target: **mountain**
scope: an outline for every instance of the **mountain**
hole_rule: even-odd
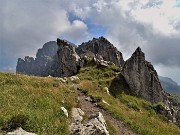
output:
[[[176,94],[180,94],[180,86],[173,80],[171,78],[159,76],[159,78],[161,82],[162,86],[167,92]]]
[[[122,70],[122,74],[127,82],[131,90],[131,93],[133,93],[138,96],[141,97],[146,100],[151,102],[152,103],[165,102],[166,98],[166,94],[164,93],[158,78],[157,72],[156,71],[151,63],[145,60],[145,54],[142,52],[140,47],[138,47],[134,53],[132,55],[125,63]]]
[[[54,41],[46,43],[43,47],[43,48],[38,50],[37,54],[35,59],[31,57],[27,56],[23,59],[19,58],[18,61],[16,71],[17,73],[21,73],[30,75],[41,76],[46,76],[50,75],[55,77],[56,76],[60,77],[71,76],[77,73],[80,68],[86,65],[87,61],[87,57],[90,58],[94,58],[100,61],[110,61],[112,65],[113,64],[119,66],[123,66],[124,62],[123,58],[122,53],[117,50],[117,48],[112,45],[108,40],[103,37],[99,37],[101,38],[93,38],[93,39],[78,46],[78,47],[71,43],[66,40],[58,39],[57,38],[57,42]]]
[[[23,59],[18,59],[17,68],[17,73],[31,75],[46,77],[48,76],[56,78],[60,78],[61,82],[66,82],[71,89],[75,89],[75,94],[83,96],[77,98],[86,100],[96,104],[100,101],[99,108],[93,108],[93,105],[85,102],[83,102],[80,106],[85,108],[83,112],[90,113],[91,109],[103,112],[100,108],[107,111],[104,115],[111,113],[115,113],[115,116],[120,113],[118,108],[121,107],[113,104],[116,99],[121,102],[126,106],[140,113],[142,110],[151,111],[162,116],[165,119],[180,126],[180,105],[176,101],[171,94],[163,90],[162,86],[157,73],[151,62],[146,61],[144,53],[139,46],[128,60],[124,61],[122,53],[112,44],[108,40],[103,37],[99,37],[88,41],[77,46],[65,40],[59,39],[55,42],[55,41],[45,44],[42,49],[39,49],[35,59],[27,56]],[[76,111],[72,113],[73,117],[75,112],[78,116],[78,120],[74,120],[70,128],[71,131],[74,135],[77,131],[79,135],[83,135],[87,133],[86,130],[92,130],[91,127],[93,128],[92,119],[91,123],[82,121],[84,113],[76,108],[75,109],[71,108]],[[141,127],[132,121],[129,122],[122,113],[120,116],[126,123],[133,123],[132,129],[135,125],[139,128]],[[90,117],[90,119],[100,117],[103,115],[99,112],[98,115]],[[102,132],[107,133],[105,127],[101,125]],[[107,105],[112,104],[114,108],[108,107],[101,104],[103,103]],[[102,92],[106,92],[109,96],[103,95]],[[143,134],[148,134],[143,132],[143,128],[140,133]],[[63,109],[67,116],[67,110]],[[141,114],[137,113],[136,117]],[[92,131],[99,133],[99,129],[98,131]],[[81,94],[84,93],[86,97]],[[104,119],[103,122],[99,122],[104,124]],[[147,122],[149,120],[145,118]],[[118,125],[118,121],[117,123],[114,125]],[[75,79],[79,78],[78,81]],[[149,112],[152,116],[151,112]],[[113,118],[111,116],[107,116]]]
[[[17,63],[16,72],[18,73],[30,75],[41,76],[48,76],[52,66],[54,57],[56,55],[58,48],[57,43],[55,41],[52,41],[45,43],[42,48],[38,49],[36,56],[36,58],[31,57],[27,56],[23,59],[19,58]]]
[[[104,131],[104,126],[99,125],[99,120],[100,118],[110,135],[164,135],[180,135],[180,128],[158,113],[153,109],[158,105],[153,105],[149,102],[135,96],[124,93],[119,94],[116,98],[110,94],[108,94],[108,90],[126,91],[126,87],[122,87],[123,80],[115,83],[115,78],[120,72],[119,67],[111,65],[104,67],[97,65],[91,65],[81,68],[76,76],[62,78],[58,77],[38,77],[19,74],[7,73],[0,73],[0,107],[0,133],[5,134],[15,129],[20,126],[26,131],[44,135],[46,134],[67,135],[71,132],[75,134],[84,132],[90,135],[93,131],[97,131],[95,134],[100,131]],[[67,109],[67,117],[62,110]],[[99,135],[105,135],[106,131]],[[104,120],[101,119],[103,114]],[[100,111],[102,115],[99,114]],[[15,130],[16,134],[17,130]]]

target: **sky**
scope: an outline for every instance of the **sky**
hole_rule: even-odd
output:
[[[95,37],[103,36],[107,39],[122,52],[125,60],[128,59],[138,46],[140,46],[145,54],[147,60],[153,64],[159,75],[171,78],[180,84],[180,0],[0,0],[0,72],[15,72],[17,60],[20,56],[22,58],[25,56],[35,56],[37,49],[42,47],[47,41],[56,41],[57,38],[65,39],[78,45]]]

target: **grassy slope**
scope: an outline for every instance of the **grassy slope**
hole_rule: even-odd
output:
[[[97,99],[103,99],[110,104],[110,106],[106,105],[101,102],[98,102],[100,106],[107,110],[118,119],[122,120],[123,122],[129,126],[136,132],[143,135],[179,135],[180,133],[180,129],[175,125],[167,121],[164,117],[157,114],[156,113],[153,109],[153,107],[150,103],[130,95],[125,94],[123,91],[126,88],[124,84],[123,85],[119,82],[114,81],[114,78],[117,72],[118,71],[116,67],[110,67],[102,69],[95,67],[97,66],[91,66],[93,67],[88,67],[81,69],[79,76],[83,81],[80,82],[80,86],[83,91],[96,98]],[[116,86],[116,91],[121,91],[117,97],[115,99],[113,96],[107,95],[104,90],[103,92],[103,87],[106,86],[112,88],[112,84],[118,86],[117,88]]]
[[[14,117],[21,117],[16,121],[20,121],[20,119],[26,119],[25,123],[20,123],[23,128],[29,131],[34,132],[40,134],[55,134],[68,135],[68,123],[67,119],[59,107],[63,106],[69,110],[71,110],[71,107],[75,105],[76,98],[75,94],[70,92],[69,86],[61,83],[58,79],[52,78],[45,78],[28,76],[22,75],[18,75],[7,73],[0,73],[0,127],[4,125]],[[62,100],[66,101],[63,105]]]
[[[22,123],[22,127],[28,131],[34,132],[40,134],[54,134],[64,135],[68,134],[68,127],[69,123],[68,120],[60,109],[62,105],[70,111],[72,106],[76,106],[77,95],[72,92],[71,82],[68,84],[61,83],[57,78],[46,78],[12,74],[8,73],[0,73],[0,127],[1,127],[15,116],[16,117],[19,115],[27,118],[26,123]],[[145,101],[132,96],[126,94],[122,92],[126,87],[119,82],[116,82],[115,77],[120,70],[116,67],[111,66],[106,68],[97,68],[96,66],[92,66],[81,69],[78,75],[81,80],[79,83],[82,90],[97,99],[103,99],[108,102],[110,106],[105,105],[100,101],[98,104],[114,115],[116,118],[121,120],[135,131],[140,134],[145,135],[180,135],[180,130],[179,128],[162,117],[156,114],[151,104]],[[115,99],[112,95],[107,95],[103,89],[106,86],[121,92]],[[108,126],[108,130],[113,134],[119,135],[117,131],[107,119]],[[66,103],[61,103],[63,99]],[[116,85],[118,87],[112,87]]]

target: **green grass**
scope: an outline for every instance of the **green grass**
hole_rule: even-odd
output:
[[[69,90],[69,86],[61,83],[58,79],[52,78],[45,78],[29,76],[21,75],[17,75],[9,73],[0,73],[0,127],[6,126],[14,121],[22,126],[22,128],[28,131],[33,132],[40,134],[53,134],[68,135],[68,120],[59,107],[63,106],[70,111],[75,104],[76,99],[76,95]],[[22,118],[20,117],[25,117],[26,119],[25,123],[20,122]],[[62,100],[66,101],[63,105]]]
[[[116,127],[108,120],[106,120],[107,127],[107,131],[108,130],[110,135],[121,135],[118,130],[117,127]]]
[[[98,102],[99,106],[103,107],[104,109],[108,111],[116,118],[120,120],[121,120],[133,130],[137,133],[143,135],[179,135],[180,133],[180,128],[175,125],[175,124],[168,122],[168,120],[164,117],[156,113],[154,109],[152,104],[139,98],[127,94],[128,92],[128,87],[125,83],[122,77],[119,81],[117,77],[118,70],[114,70],[113,71],[114,67],[109,67],[102,69],[100,69],[94,66],[91,67],[87,67],[81,70],[78,76],[79,76],[82,81],[80,83],[80,89],[84,91],[89,95],[93,97],[97,97],[103,99],[111,105],[109,106],[101,102]],[[109,95],[102,90],[104,86],[108,87],[112,94],[116,95],[117,96],[113,96]],[[114,130],[115,129],[111,125],[107,126],[112,130]],[[108,72],[109,76],[104,75]]]
[[[167,121],[167,119],[162,116],[158,114],[154,111],[154,106],[148,102],[128,94],[128,87],[125,81],[121,76],[116,77],[120,72],[120,68],[113,66],[109,66],[105,68],[101,68],[97,66],[93,65],[81,69],[78,76],[81,80],[75,82],[68,80],[68,83],[62,83],[58,78],[44,77],[37,77],[22,75],[18,75],[10,73],[0,73],[0,128],[5,127],[4,128],[16,126],[20,126],[25,130],[39,134],[46,135],[52,134],[55,135],[65,135],[69,134],[68,130],[69,122],[68,117],[67,119],[59,107],[63,106],[70,112],[72,107],[78,105],[77,100],[77,95],[73,92],[74,88],[72,86],[73,83],[79,83],[80,89],[86,94],[92,97],[97,103],[98,101],[98,105],[106,110],[116,118],[122,121],[138,134],[143,135],[180,135],[180,128],[173,124]],[[111,135],[119,135],[117,127],[112,124],[110,120],[106,120],[107,124],[107,128]],[[103,87],[108,87],[112,95],[108,95],[104,90]],[[102,99],[109,103],[111,105],[109,106],[103,103],[102,104]]]

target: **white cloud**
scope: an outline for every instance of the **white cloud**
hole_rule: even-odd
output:
[[[50,0],[35,0],[27,1],[19,0],[9,1],[5,0],[1,0],[0,11],[0,29],[1,33],[0,38],[0,70],[8,69],[15,70],[16,61],[18,57],[24,57],[25,55],[34,56],[38,48],[42,47],[43,44],[51,40],[56,40],[57,37],[62,37],[62,36],[67,38],[67,40],[72,40],[76,38],[76,41],[81,40],[87,36],[88,36],[87,27],[85,23],[79,20],[74,21],[71,23],[68,17],[68,7],[72,6],[71,4],[67,4],[67,1],[64,0],[60,1],[56,0],[53,2]],[[13,68],[8,67],[14,67]]]
[[[180,20],[180,9],[176,7],[175,8],[176,1],[174,0],[170,0],[172,1],[162,1],[162,3],[160,5],[151,7],[147,6],[148,7],[143,7],[146,5],[147,5],[147,3],[136,9],[131,11],[132,15],[135,16],[136,20],[140,21],[144,23],[147,23],[152,24],[153,28],[156,30],[157,30],[163,34],[170,34],[179,32],[174,28],[171,22],[173,22],[179,20]]]
[[[94,23],[97,26],[101,26],[106,29],[105,37],[107,37],[125,56],[127,59],[133,52],[137,46],[141,46],[145,52],[148,60],[152,61],[156,66],[160,64],[164,66],[158,67],[158,71],[163,75],[167,76],[165,71],[161,73],[161,69],[166,66],[171,67],[176,70],[171,70],[172,76],[180,81],[180,73],[177,71],[180,64],[179,56],[180,28],[180,9],[176,0],[101,0],[75,0],[71,1],[63,0],[53,0],[33,0],[26,2],[22,0],[6,1],[8,0],[1,0],[0,11],[0,30],[3,34],[0,35],[0,52],[0,65],[7,67],[12,63],[13,67],[16,63],[17,57],[22,57],[25,55],[31,55],[35,54],[36,50],[49,40],[54,40],[58,37],[62,37],[72,41],[80,42],[90,37],[88,32],[90,28],[86,22]],[[70,21],[71,13],[75,19]]]
[[[88,37],[88,33],[87,29],[88,29],[87,25],[83,22],[79,20],[74,20],[71,25],[68,26],[70,27],[66,27],[68,28],[64,30],[61,34],[64,38],[69,39],[73,40],[71,41],[76,41],[77,44],[79,44]]]

